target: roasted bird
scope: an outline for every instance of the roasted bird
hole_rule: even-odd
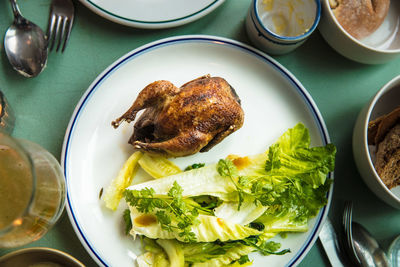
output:
[[[244,113],[241,107],[239,98],[234,89],[223,78],[206,75],[191,81],[178,88],[168,81],[162,80],[151,83],[141,91],[131,107],[120,117],[111,123],[116,129],[122,121],[130,122],[134,121],[138,112],[144,109],[143,113],[137,120],[134,126],[134,130],[129,142],[138,150],[175,157],[190,155],[199,152],[205,152],[209,150],[243,125]]]

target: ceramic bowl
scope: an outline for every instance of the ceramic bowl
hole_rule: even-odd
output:
[[[353,133],[353,154],[359,173],[367,185],[377,196],[388,204],[400,210],[400,186],[398,186],[389,190],[379,177],[373,165],[374,151],[373,147],[369,146],[367,137],[368,125],[369,122],[381,116],[390,112],[400,105],[400,76],[397,76],[380,89],[372,98],[361,111],[356,121]]]
[[[28,248],[22,249],[12,252],[0,257],[0,266],[3,267],[29,266],[33,267],[37,266],[44,267],[85,267],[82,263],[68,254],[58,250],[50,248],[40,247],[35,247],[33,248]]]
[[[281,55],[292,51],[303,43],[313,32],[319,23],[321,11],[321,5],[319,0],[306,0],[302,1],[294,0],[253,0],[250,7],[246,20],[246,28],[249,39],[254,45],[265,52],[274,55]]]
[[[358,40],[345,31],[343,27],[339,23],[330,7],[329,0],[321,0],[322,4],[322,14],[320,23],[318,27],[320,32],[327,43],[340,54],[350,59],[361,63],[370,64],[379,64],[387,62],[400,56],[400,1],[396,0],[392,0],[390,4],[389,12],[381,26],[371,35],[361,40]]]

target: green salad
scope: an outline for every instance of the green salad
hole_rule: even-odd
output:
[[[195,163],[182,171],[172,162],[165,158],[136,152],[127,160],[120,172],[107,189],[103,198],[107,207],[116,211],[121,199],[125,201],[128,207],[123,214],[127,234],[140,237],[145,251],[137,259],[138,266],[243,266],[252,265],[248,255],[253,252],[258,252],[263,255],[291,253],[289,248],[282,248],[280,244],[270,240],[273,236],[307,231],[309,219],[316,216],[321,208],[328,203],[326,196],[332,182],[326,175],[334,169],[336,147],[331,144],[320,147],[310,147],[310,138],[308,129],[301,123],[286,131],[266,152],[257,155],[242,157],[230,155],[214,164]],[[155,179],[135,185],[133,178],[139,166]]]

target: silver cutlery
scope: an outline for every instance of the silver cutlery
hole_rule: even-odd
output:
[[[345,242],[347,245],[347,249],[349,257],[359,266],[368,267],[392,267],[384,251],[380,247],[378,243],[374,237],[360,224],[352,221],[352,210],[353,206],[352,202],[349,201],[345,203],[345,207],[343,219],[343,223],[345,235]]]
[[[353,240],[355,245],[355,249],[362,266],[371,266],[388,267],[392,267],[384,251],[380,247],[378,243],[374,237],[360,224],[356,222],[352,222],[353,236]]]
[[[353,237],[352,232],[352,217],[353,203],[350,201],[346,201],[345,204],[342,224],[343,222],[344,236],[344,241],[343,243],[349,257],[352,262],[358,266],[360,266],[360,261],[357,255],[354,245]]]
[[[344,257],[344,253],[341,249],[337,232],[335,230],[333,225],[329,218],[327,218],[319,234],[319,239],[330,262],[331,266],[336,267],[341,267],[348,266],[348,261]]]
[[[50,11],[49,23],[47,33],[49,45],[49,50],[52,51],[55,44],[57,42],[56,51],[57,53],[62,45],[61,52],[64,52],[65,48],[70,36],[74,19],[74,6],[71,0],[52,0]]]
[[[13,24],[10,26],[6,32],[4,40],[4,46],[7,57],[10,63],[15,70],[26,77],[35,77],[45,68],[47,61],[48,54],[46,37],[40,27],[26,19],[22,16],[15,0],[10,0],[14,16]]]

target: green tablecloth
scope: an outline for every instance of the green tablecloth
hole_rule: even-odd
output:
[[[226,37],[250,44],[243,25],[251,0],[228,0],[215,11],[199,20],[180,27],[160,30],[141,30],[115,24],[93,13],[79,2],[75,0],[75,22],[70,40],[65,53],[50,53],[47,68],[37,78],[29,79],[23,78],[12,69],[8,62],[1,41],[0,88],[5,94],[15,111],[17,119],[14,133],[16,137],[29,139],[40,144],[60,159],[63,139],[70,118],[75,106],[82,95],[94,79],[109,65],[126,53],[146,43],[167,37],[186,34],[205,34]],[[396,235],[400,234],[400,212],[381,201],[366,187],[357,170],[352,157],[352,133],[355,120],[362,106],[389,80],[400,74],[400,58],[384,65],[364,65],[353,62],[343,57],[333,50],[322,38],[319,32],[315,31],[309,40],[294,52],[287,55],[273,57],[296,76],[313,97],[324,118],[332,141],[338,148],[333,200],[329,216],[337,227],[340,225],[343,200],[350,199],[354,201],[355,209],[354,219],[365,225],[385,249]],[[42,246],[55,248],[69,253],[88,266],[96,265],[77,238],[66,213],[64,213],[60,221],[42,239],[27,246]],[[25,16],[46,30],[50,0],[19,0],[19,6]],[[329,263],[318,240],[299,266],[328,266]],[[2,36],[13,19],[8,1],[0,1],[0,32]],[[12,250],[0,249],[0,256]]]

